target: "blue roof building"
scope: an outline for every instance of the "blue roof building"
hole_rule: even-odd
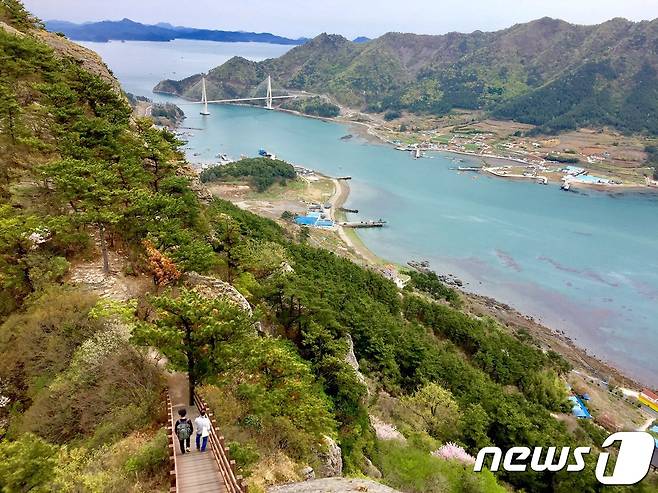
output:
[[[578,418],[587,419],[591,419],[592,417],[584,403],[581,399],[576,396],[570,396],[569,399],[573,404],[572,410],[572,414]]]

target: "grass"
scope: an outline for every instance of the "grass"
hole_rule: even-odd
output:
[[[432,140],[441,144],[449,144],[452,138],[452,135],[439,135],[441,136],[434,137]]]
[[[463,492],[476,493],[501,493],[507,491],[502,487],[498,485],[492,473],[488,471],[473,473],[471,466],[464,465],[456,461],[447,461],[431,456],[428,451],[394,441],[378,442],[376,464],[382,473],[384,482],[395,488],[412,493],[459,493]]]
[[[288,181],[284,186],[280,183],[276,183],[263,192],[258,192],[252,189],[247,195],[247,198],[258,200],[274,200],[283,199],[292,194],[303,194],[308,186],[308,183],[299,178],[293,181]],[[239,184],[244,184],[244,182],[240,182]]]

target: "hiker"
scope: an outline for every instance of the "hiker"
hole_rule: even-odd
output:
[[[196,449],[202,451],[200,452],[205,452],[210,431],[211,423],[209,418],[206,413],[206,411],[203,407],[200,411],[200,415],[195,419],[194,423],[196,430]]]
[[[180,409],[178,412],[180,418],[176,421],[174,429],[179,441],[180,446],[181,454],[185,454],[186,451],[190,453],[190,439],[193,430],[192,423],[186,416],[187,412],[186,409]]]

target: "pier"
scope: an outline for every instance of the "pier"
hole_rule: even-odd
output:
[[[339,210],[343,212],[349,213],[353,213],[356,214],[359,212],[358,209],[351,209],[343,207],[340,207]]]
[[[386,221],[379,219],[381,220],[374,220],[355,222],[346,222],[340,223],[341,226],[351,228],[370,228],[383,227],[386,223]]]
[[[484,167],[480,169],[495,176],[504,178],[525,179],[535,180],[538,184],[548,185],[548,178],[544,176],[540,175],[528,174],[520,174],[508,173],[506,167]]]

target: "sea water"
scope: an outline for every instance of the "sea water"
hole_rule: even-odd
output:
[[[420,160],[389,146],[369,143],[359,138],[340,139],[354,130],[347,126],[259,108],[210,105],[211,116],[199,116],[199,107],[174,98],[150,94],[150,89],[164,77],[180,78],[207,70],[236,54],[257,60],[282,54],[291,47],[250,43],[214,43],[189,41],[168,43],[131,42],[125,43],[84,43],[100,53],[128,91],[158,99],[178,102],[187,114],[188,154],[191,161],[210,162],[219,153],[254,156],[261,147],[285,160],[333,175],[352,175],[351,192],[346,206],[360,211],[349,219],[385,219],[387,227],[358,231],[366,246],[383,258],[401,264],[413,259],[427,259],[438,273],[453,273],[465,282],[465,288],[509,304],[554,329],[562,330],[583,348],[652,386],[658,386],[658,194],[585,191],[564,192],[555,184],[545,186],[530,182],[505,180],[451,169],[461,164],[457,159],[470,163],[476,161],[449,153],[434,153]]]

